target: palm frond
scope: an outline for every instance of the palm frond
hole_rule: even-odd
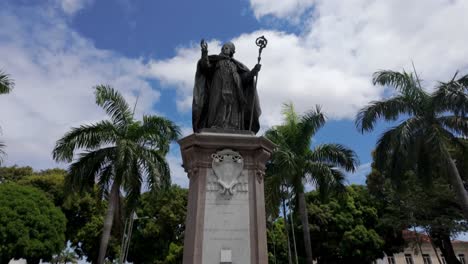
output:
[[[457,82],[464,87],[466,88],[464,89],[468,89],[468,74],[467,74],[463,76],[458,79]],[[455,75],[453,79],[455,79],[456,75]]]
[[[437,118],[437,119],[444,127],[450,131],[459,135],[459,136],[463,136],[468,137],[468,117],[456,116],[444,116]]]
[[[110,165],[115,155],[115,147],[107,147],[109,148],[104,148],[94,151],[81,153],[77,161],[71,164],[68,170],[69,172],[66,177],[65,182],[66,189],[72,192],[76,191],[81,192],[87,189],[92,188],[97,178],[105,178],[102,174]]]
[[[342,145],[338,144],[323,144],[314,148],[310,153],[307,158],[311,161],[316,162],[322,162],[331,165],[335,167],[340,167],[350,172],[354,172],[359,163],[358,158],[356,154],[353,150],[349,149]]]
[[[342,194],[346,191],[345,182],[345,176],[343,172],[330,166],[329,165],[329,169],[326,173],[320,174],[316,176],[317,188],[319,192],[320,199],[325,202],[331,194]]]
[[[329,196],[333,192],[342,192],[345,188],[345,174],[338,169],[324,163],[320,162],[307,162],[305,168],[306,166],[306,180],[314,184],[319,192],[322,199],[324,199]]]
[[[109,200],[109,195],[112,184],[115,179],[116,172],[115,169],[114,164],[110,163],[107,163],[100,171],[99,176],[97,179],[97,189],[98,197],[103,198],[101,199]]]
[[[9,75],[4,73],[5,72],[0,71],[0,94],[5,94],[11,92],[14,86],[14,83],[12,79],[10,79]]]
[[[128,171],[128,175],[123,183],[125,183],[123,187],[126,193],[126,201],[127,207],[131,212],[137,206],[141,192],[142,182],[143,184],[142,174],[140,169],[142,165],[137,161],[131,164],[130,168],[132,168]]]
[[[273,127],[265,132],[265,137],[274,143],[278,146],[286,146],[287,144],[286,140],[283,133],[280,132],[277,128],[278,127]]]
[[[275,215],[275,216],[279,214],[279,207],[281,200],[284,196],[283,187],[285,179],[286,180],[284,176],[280,174],[277,174],[267,169],[264,183],[265,183],[265,208],[268,216]]]
[[[415,147],[417,146],[416,141],[423,137],[424,118],[414,117],[406,120],[397,126],[390,129],[383,133],[381,137],[378,140],[375,153],[375,163],[378,170],[383,171],[387,170],[392,175],[396,175],[409,169],[404,166],[410,162],[408,158],[415,155]]]
[[[321,111],[321,107],[317,105],[315,109],[310,111],[309,111],[303,115],[300,121],[302,133],[301,132],[302,136],[309,137],[309,138],[313,136],[317,131],[325,125],[326,119],[325,114]]]
[[[401,92],[403,94],[408,95],[412,95],[421,91],[417,82],[415,78],[412,73],[391,71],[389,70],[381,70],[383,71],[378,71],[373,74],[373,83],[374,85],[378,84],[384,86],[393,86],[396,90]]]
[[[459,116],[465,116],[468,112],[468,74],[456,80],[452,79],[451,81],[447,82],[440,82],[436,87],[436,89],[432,96],[433,103],[436,111],[440,113],[447,112],[451,112]]]
[[[113,124],[109,121],[102,121],[95,124],[89,125],[83,125],[77,128],[72,128],[72,130],[66,133],[62,138],[58,140],[52,154],[53,154],[53,159],[57,161],[63,161],[72,162],[74,150],[83,149],[90,151],[98,148],[103,145],[116,143],[117,137],[117,132]]]
[[[403,96],[398,96],[384,101],[374,101],[359,111],[356,118],[355,123],[356,126],[361,133],[372,131],[377,120],[381,118],[387,121],[393,121],[397,120],[400,115],[403,114],[413,115],[416,112],[414,108],[413,103],[409,101]]]
[[[131,109],[128,104],[123,97],[118,91],[107,85],[98,85],[95,88],[96,105],[97,104],[102,107],[111,118],[114,124],[121,126],[125,126],[131,123],[133,119],[133,115]]]
[[[164,189],[169,187],[171,183],[170,169],[163,155],[157,151],[149,149],[141,148],[139,150],[140,154],[139,156],[140,158],[141,170],[144,171],[145,177],[147,178],[148,184],[149,189],[153,190]]]
[[[167,154],[169,150],[169,146],[171,142],[176,140],[181,136],[180,128],[176,124],[169,120],[165,118],[156,116],[149,116],[145,115],[143,118],[143,123],[139,127],[135,133],[136,140],[140,142],[143,145],[155,149],[159,150],[163,153]]]
[[[281,112],[281,113],[283,116],[286,124],[297,124],[299,121],[299,117],[295,111],[294,106],[292,103],[293,102],[283,103],[283,108]]]

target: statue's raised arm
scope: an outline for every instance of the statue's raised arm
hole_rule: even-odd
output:
[[[202,39],[200,45],[201,47],[202,57],[204,57],[208,55],[208,45],[204,39]]]

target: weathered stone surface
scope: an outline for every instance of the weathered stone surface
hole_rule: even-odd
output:
[[[188,212],[187,216],[184,247],[184,264],[210,264],[221,263],[222,258],[231,258],[232,263],[254,264],[267,264],[266,224],[265,215],[263,178],[266,162],[270,156],[274,145],[264,138],[251,135],[218,133],[202,133],[191,135],[178,141],[182,149],[183,165],[190,179]]]

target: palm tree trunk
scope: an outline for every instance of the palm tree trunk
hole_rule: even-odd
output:
[[[298,264],[298,258],[297,249],[295,233],[294,226],[293,214],[291,213],[290,215],[291,227],[293,242],[294,254],[295,258],[295,263]],[[291,200],[289,198],[290,198],[289,196],[288,200],[289,207],[291,204]]]
[[[115,180],[112,185],[109,201],[108,208],[106,216],[104,220],[104,224],[103,231],[101,239],[99,253],[98,264],[103,264],[105,259],[107,249],[110,236],[116,208],[118,199],[119,191],[119,185]]]
[[[463,214],[464,214],[465,219],[468,219],[468,194],[465,188],[462,180],[454,160],[450,157],[450,155],[446,149],[445,150],[445,154],[449,164],[449,174],[450,172],[449,180],[454,190],[460,205],[461,205]]]
[[[308,217],[304,192],[299,192],[298,197],[299,210],[302,226],[304,239],[304,243],[306,255],[306,264],[313,264],[313,259],[310,235]]]
[[[288,221],[286,211],[285,200],[283,196],[282,198],[283,216],[285,223],[285,229],[287,237],[288,255],[288,263],[291,264],[292,264],[291,251],[290,240],[289,236]]]
[[[433,238],[433,242],[438,246],[442,253],[447,263],[448,264],[461,264],[454,252],[450,238],[449,232],[445,230],[432,230],[431,233],[431,237]]]

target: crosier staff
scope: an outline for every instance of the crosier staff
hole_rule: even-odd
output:
[[[254,97],[252,103],[251,109],[251,113],[249,126],[249,130],[250,132],[252,128],[253,116],[256,101],[257,97],[256,99],[257,94],[256,91],[258,79],[258,70],[255,75],[254,90]],[[261,55],[262,51],[267,45],[268,41],[267,40],[264,36],[260,36],[262,37],[258,37],[255,42],[258,47],[259,47],[259,51],[258,60],[257,64],[260,64],[261,59]]]

